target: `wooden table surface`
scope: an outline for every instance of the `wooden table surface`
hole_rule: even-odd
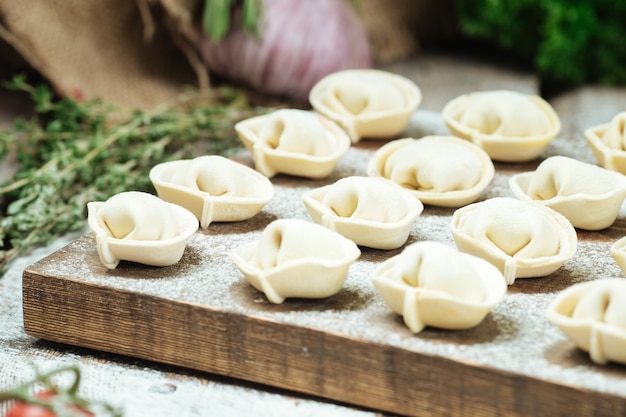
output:
[[[77,363],[83,371],[82,393],[91,398],[108,401],[123,407],[126,416],[204,416],[208,415],[313,416],[361,417],[390,415],[271,388],[177,367],[38,340],[24,333],[22,319],[21,289],[22,271],[34,262],[77,239],[82,233],[62,237],[49,247],[36,249],[33,253],[16,260],[0,280],[0,390],[26,380],[30,375],[29,360],[46,369]],[[414,118],[413,135],[439,133],[446,130],[439,113],[446,102],[460,94],[480,90],[504,88],[527,92],[539,92],[539,83],[533,75],[484,60],[441,53],[426,53],[407,60],[388,65],[385,69],[405,75],[414,80],[422,89],[424,99]],[[582,136],[582,131],[588,127],[607,122],[617,113],[626,110],[626,89],[585,86],[548,98],[561,118],[563,125],[561,136],[569,139],[553,144],[545,151],[550,154],[568,154],[575,148],[577,154],[582,154],[584,162],[595,162]],[[0,127],[7,127],[15,117],[28,111],[28,106],[20,97],[0,91]],[[11,171],[12,162],[4,160],[0,166],[0,179]],[[0,406],[0,415],[5,410]]]

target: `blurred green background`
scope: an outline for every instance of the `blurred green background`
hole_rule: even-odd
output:
[[[545,85],[552,88],[561,88],[586,83],[615,84],[626,84],[626,2],[619,0],[456,0],[457,14],[460,33],[464,37],[491,45],[523,63],[530,65],[536,70]]]

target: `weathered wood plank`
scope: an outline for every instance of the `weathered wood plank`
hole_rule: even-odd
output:
[[[282,305],[272,305],[243,279],[226,254],[232,249],[259,236],[263,228],[274,219],[287,217],[309,219],[300,197],[307,190],[349,175],[364,175],[368,159],[380,143],[368,142],[352,146],[331,178],[313,181],[284,176],[274,177],[275,198],[260,214],[245,222],[217,224],[195,234],[182,260],[172,267],[152,268],[123,262],[116,270],[107,270],[100,264],[92,235],[87,235],[26,269],[23,278],[24,325],[26,332],[39,338],[191,368],[379,410],[406,415],[486,416],[490,415],[539,416],[588,410],[594,416],[615,415],[616,410],[626,411],[626,382],[620,365],[596,366],[545,319],[545,308],[554,295],[571,284],[601,276],[621,276],[621,272],[608,253],[608,246],[624,232],[626,221],[622,215],[610,229],[592,233],[579,231],[580,248],[577,256],[549,277],[517,280],[502,303],[475,329],[458,332],[429,329],[413,336],[381,300],[369,279],[376,264],[400,252],[362,248],[362,256],[352,267],[343,291],[325,300],[288,300]],[[453,209],[428,207],[415,223],[408,241],[435,240],[453,245],[449,225]],[[482,198],[511,194],[506,181],[513,173],[533,168],[537,162],[526,164],[498,164],[495,180]]]
[[[36,265],[24,271],[23,287],[25,330],[31,335],[49,340],[166,363],[251,381],[365,407],[412,416],[489,416],[493,415],[534,416],[565,415],[587,410],[584,414],[598,416],[620,415],[626,411],[626,397],[587,390],[456,360],[312,328],[196,304],[183,302],[83,281],[38,273]],[[75,249],[53,255],[43,263],[63,262]],[[89,245],[93,238],[86,236],[80,240]]]
[[[94,281],[89,268],[65,264],[75,275],[70,278],[47,280],[46,275],[59,276],[42,263],[28,268],[25,277],[25,317],[28,322],[32,307],[36,310],[41,332],[64,332],[62,323],[71,319],[80,328],[72,336],[88,332],[90,316],[62,310],[69,295],[55,291],[56,283],[86,290],[84,294],[74,294],[81,306],[92,302],[101,309],[108,309],[105,339],[96,342],[119,350],[116,331],[124,335],[129,357],[138,351],[134,338],[140,327],[118,328],[119,318],[132,313],[133,320],[155,316],[155,298],[161,310],[173,304],[184,304],[173,309],[180,315],[192,307],[202,306],[204,317],[211,308],[202,298],[236,301],[238,309],[222,316],[232,316],[227,328],[221,320],[214,325],[230,331],[230,343],[245,341],[253,345],[270,338],[275,347],[302,340],[284,351],[292,358],[288,366],[266,365],[273,375],[305,375],[312,387],[326,387],[322,395],[332,399],[334,381],[323,383],[317,374],[306,373],[308,362],[299,358],[332,356],[326,377],[360,363],[382,367],[377,377],[396,375],[389,389],[399,398],[416,395],[423,401],[409,412],[421,415],[520,415],[626,415],[623,403],[626,370],[622,365],[595,366],[568,341],[544,322],[542,309],[554,293],[575,281],[622,275],[608,255],[608,245],[626,231],[623,212],[614,226],[604,232],[580,234],[582,251],[555,276],[516,283],[503,303],[475,331],[445,332],[428,329],[415,338],[404,330],[401,321],[377,302],[372,290],[351,279],[346,289],[331,299],[313,303],[288,302],[283,306],[270,306],[228,267],[221,274],[207,273],[208,280],[229,275],[217,297],[184,294],[187,300],[174,302],[155,287],[176,288],[188,280],[189,292],[201,293],[200,280],[170,278],[172,270],[145,270],[145,278],[135,279],[132,265]],[[146,410],[196,416],[198,410],[248,414],[252,408],[234,404],[248,401],[266,408],[276,404],[271,395],[260,397],[241,387],[230,387],[213,375],[160,366],[152,362],[125,360],[117,356],[37,342],[21,333],[21,315],[15,313],[20,306],[18,263],[0,284],[0,292],[7,301],[0,308],[8,322],[0,321],[0,386],[6,387],[24,379],[24,356],[46,361],[48,367],[82,358],[86,379],[85,389],[93,396],[127,404],[127,415],[144,416]],[[538,88],[537,79],[526,74],[512,73],[462,59],[436,55],[418,57],[388,67],[416,80],[426,96],[411,131],[418,135],[445,131],[437,113],[448,99],[468,91],[495,88],[510,88],[531,92]],[[556,98],[552,101],[564,124],[564,133],[547,149],[546,155],[563,153],[593,162],[582,138],[582,129],[622,111],[623,90],[588,87]],[[412,232],[412,239],[438,238],[448,242],[445,211],[420,220]],[[246,368],[255,356],[241,355],[241,349],[221,358],[214,366],[247,378]],[[513,172],[537,165],[517,166],[498,164],[499,175],[485,197],[506,194],[506,178]],[[235,240],[283,213],[273,204],[251,227],[240,226],[233,234]],[[326,336],[293,339],[268,330],[272,323],[283,328],[315,331]],[[363,174],[358,157],[351,154],[340,166],[341,173]],[[48,302],[47,290],[59,298],[56,325],[46,306],[35,304]],[[77,265],[87,265],[82,246],[59,251],[73,256]],[[353,389],[368,389],[368,378],[357,374],[345,384]],[[122,292],[140,292],[124,303],[103,296]],[[327,353],[338,343],[334,337],[356,347],[338,354]],[[193,249],[185,256],[191,266],[200,264],[203,251]],[[197,335],[212,329],[200,321],[188,326]],[[383,356],[359,348],[361,342],[387,351]],[[143,334],[149,340],[151,356],[164,341]],[[283,415],[297,411],[297,401],[273,413]],[[242,337],[258,327],[269,332],[270,336]],[[214,241],[214,262],[228,248]],[[179,393],[154,396],[155,391],[179,386]],[[382,259],[373,252],[365,252],[365,263],[374,263]],[[430,359],[408,367],[416,353]],[[369,343],[360,331],[378,329]],[[129,393],[140,379],[145,386],[138,392]],[[218,225],[210,234],[234,231]],[[295,216],[303,216],[303,210],[293,207],[289,209]],[[456,392],[462,400],[449,398],[445,390]],[[278,184],[293,187],[295,183],[282,178]],[[302,189],[320,183],[296,183]],[[367,356],[363,359],[353,358],[355,350]],[[177,334],[181,329],[170,329],[164,336]],[[187,360],[192,368],[199,353]],[[199,394],[211,396],[200,405]],[[341,409],[341,415],[362,414]],[[306,408],[316,410],[314,403],[306,402]],[[364,266],[357,272],[366,274],[369,269]],[[225,351],[222,345],[207,349]],[[92,300],[95,289],[100,296]],[[275,359],[264,354],[263,360]],[[152,297],[148,304],[142,297]],[[441,376],[438,367],[446,368]]]

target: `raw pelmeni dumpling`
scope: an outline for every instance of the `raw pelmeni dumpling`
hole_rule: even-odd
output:
[[[622,112],[617,115],[612,119],[602,137],[602,141],[610,148],[622,150],[626,150],[626,112]]]
[[[380,249],[395,249],[406,243],[412,225],[423,210],[423,204],[406,190],[384,179],[353,176],[341,179],[333,184],[311,190],[303,195],[302,200],[312,218],[315,222],[339,233],[359,245]]]
[[[622,174],[626,174],[626,112],[621,112],[612,118],[609,123],[603,124],[587,129],[584,133],[586,140],[599,164],[605,168]]]
[[[532,200],[551,208],[565,216],[575,227],[587,230],[599,230],[610,226],[615,220],[626,195],[626,179],[623,175],[600,167],[563,156],[553,156],[543,161],[534,172],[527,172],[514,175],[509,182],[511,189],[516,197],[525,200]]]
[[[355,69],[340,71],[329,75],[320,80],[311,90],[309,97],[310,103],[315,110],[335,121],[347,131],[354,144],[364,138],[391,138],[400,134],[407,126],[412,115],[421,102],[421,91],[413,81],[399,75],[384,71],[372,69]]]
[[[181,160],[162,163],[155,166],[150,172],[150,178],[159,196],[166,201],[180,205],[186,208],[196,215],[202,228],[208,227],[211,222],[225,222],[246,220],[257,214],[273,197],[273,186],[267,177],[249,167],[218,155],[211,155],[198,157],[190,160]]]
[[[336,164],[350,146],[351,142],[345,131],[332,121],[325,117],[312,111],[293,109],[280,109],[265,115],[253,117],[237,123],[235,129],[239,137],[252,155],[256,170],[270,178],[279,173],[310,178],[323,178],[329,176]]]
[[[502,197],[497,197],[463,207],[454,212],[451,225],[452,235],[459,250],[484,258],[498,267],[504,275],[508,284],[512,284],[516,278],[542,277],[552,273],[573,256],[577,245],[577,237],[575,229],[566,218],[554,210],[534,202]]]
[[[271,303],[280,304],[287,298],[324,298],[334,295],[342,288],[350,266],[361,254],[355,243],[335,232],[316,224],[296,219],[280,219],[272,222],[264,229],[259,240],[245,244],[230,252],[230,258],[252,286],[264,293]]]
[[[448,329],[467,329],[478,325],[497,303],[501,301],[508,289],[502,274],[495,266],[481,258],[460,252],[440,242],[422,241],[407,246],[402,252],[379,265],[373,273],[373,283],[385,301],[393,311],[403,316],[404,322],[413,333],[419,333],[426,326]]]
[[[385,178],[409,190],[424,204],[448,207],[459,207],[475,201],[491,182],[495,173],[494,165],[489,157],[483,150],[469,142],[452,136],[427,136],[420,139],[407,138],[390,141],[375,152],[370,161],[367,170],[369,176]]]
[[[598,364],[605,364],[611,361],[626,364],[626,279],[620,278],[604,278],[572,285],[559,293],[550,304],[547,311],[547,317],[555,325],[580,348],[589,353],[592,361]]]
[[[623,274],[626,275],[626,235],[613,243],[610,248],[610,253],[613,258],[616,262],[620,268]]]
[[[102,265],[113,270],[123,260],[154,266],[162,266],[173,265],[181,259],[188,240],[198,230],[198,220],[190,211],[177,205],[166,202],[149,193],[130,191],[115,195],[104,202],[91,202],[87,204],[89,225],[95,237],[98,252]]]
[[[538,96],[505,90],[496,90],[492,91],[478,92],[463,95],[452,100],[445,106],[442,112],[445,122],[454,135],[471,141],[485,150],[493,160],[514,162],[527,161],[537,158],[546,147],[560,133],[560,119],[550,104]]]

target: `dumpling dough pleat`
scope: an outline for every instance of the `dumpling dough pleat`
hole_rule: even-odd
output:
[[[328,107],[342,115],[349,115],[354,116],[371,112],[389,111],[389,109],[398,109],[406,106],[404,96],[397,86],[381,78],[376,77],[374,82],[366,76],[342,80],[341,84],[338,82],[331,86],[327,95],[324,100]]]
[[[452,216],[451,231],[456,244],[460,250],[482,257],[497,266],[502,272],[508,284],[513,284],[516,278],[542,277],[551,274],[566,262],[574,255],[577,244],[576,230],[564,216],[552,209],[535,202],[505,197],[494,197],[481,202],[472,204],[456,210]]]
[[[602,137],[602,140],[609,148],[619,150],[626,150],[626,112],[622,112],[615,116],[611,121],[607,129]]]
[[[259,130],[258,135],[259,141],[264,143],[270,148],[288,152],[300,153],[313,156],[322,156],[331,154],[334,150],[334,141],[329,137],[328,133],[319,122],[315,113],[291,109],[281,109],[272,113],[268,119]]]
[[[291,261],[307,258],[340,259],[345,256],[342,240],[337,239],[338,234],[315,224],[311,224],[304,222],[295,222],[284,219],[272,222],[265,229],[259,241],[254,262],[260,269],[269,269]]]
[[[408,202],[401,189],[396,190],[397,186],[368,178],[348,177],[336,182],[323,197],[322,203],[339,216],[347,218],[355,218],[380,222],[396,222],[404,218],[413,208]]]
[[[486,152],[471,142],[451,135],[445,136],[430,135],[419,139],[407,138],[393,140],[380,147],[371,157],[367,169],[368,176],[385,178],[407,190],[424,204],[448,207],[460,207],[475,201],[491,182],[496,171],[492,161]]]
[[[354,144],[364,138],[391,138],[396,136],[406,128],[412,115],[421,101],[421,92],[417,85],[411,80],[402,76],[388,72],[375,69],[353,69],[335,72],[321,79],[310,91],[309,100],[314,110],[333,120],[343,128]]]
[[[468,151],[465,147],[449,142],[440,142],[435,140],[421,139],[400,148],[391,154],[385,162],[382,172],[382,176],[408,189],[443,193],[451,191],[465,190],[471,188],[479,182],[482,177],[483,166],[479,158],[473,153]]]
[[[558,254],[560,249],[560,238],[561,234],[553,222],[536,210],[523,204],[518,204],[513,201],[502,200],[499,204],[487,205],[478,213],[468,216],[464,224],[464,232],[478,240],[488,244],[502,251],[512,257],[531,258],[550,256]]]
[[[485,297],[485,290],[482,282],[474,266],[467,258],[459,255],[458,251],[443,244],[431,242],[427,245],[409,245],[402,254],[402,262],[397,262],[392,273],[393,280],[401,281],[410,286],[423,288],[429,290],[440,291],[451,296],[478,303],[483,301]]]
[[[117,194],[111,197],[99,208],[99,222],[105,225],[112,237],[119,239],[149,241],[170,239],[180,234],[183,225],[177,220],[177,214],[173,211],[174,207],[147,193],[129,192]]]
[[[373,273],[373,283],[391,309],[402,316],[407,327],[414,333],[419,333],[426,326],[430,326],[449,329],[466,329],[476,326],[506,293],[506,284],[502,273],[493,265],[481,258],[460,252],[442,243],[431,241],[420,241],[407,246],[401,253],[380,264]]]
[[[272,177],[279,173],[310,178],[324,178],[330,175],[338,161],[348,149],[351,143],[350,137],[337,123],[319,113],[313,111],[296,109],[280,109],[264,115],[253,117],[236,123],[234,127],[239,137],[252,156],[256,170],[260,172],[267,177]]]
[[[574,284],[557,294],[548,307],[546,313],[549,320],[580,348],[588,353],[592,361],[597,364],[603,365],[611,361],[626,364],[626,281],[622,278],[600,278]]]
[[[600,322],[619,327],[626,330],[626,291],[620,290],[620,286],[608,285],[601,286],[599,285],[592,288],[580,298],[572,314],[573,318],[589,320],[596,322]]]
[[[263,188],[258,186],[256,178],[252,178],[252,174],[248,172],[248,168],[224,157],[213,155],[196,158],[191,160],[179,170],[173,171],[171,176],[168,180],[168,182],[204,192],[212,196],[249,197],[259,195]]]
[[[181,259],[188,240],[198,229],[198,221],[194,214],[182,207],[166,202],[150,193],[131,191],[117,194],[103,202],[87,202],[88,223],[95,236],[96,246],[102,264],[107,268],[115,269],[121,260],[125,260],[153,266],[166,266],[175,264]]]
[[[259,240],[242,245],[230,252],[229,256],[253,287],[264,293],[270,302],[280,304],[287,298],[307,298],[316,299],[329,297],[340,291],[347,276],[349,267],[360,255],[360,251],[355,243],[336,232],[327,229],[319,225],[296,219],[280,219],[272,222],[264,230]]]
[[[550,131],[551,127],[550,119],[528,96],[514,91],[498,90],[484,93],[476,96],[475,100],[469,104],[459,118],[460,123],[468,127],[476,129],[485,134],[513,137],[526,137],[543,134]]]
[[[555,210],[567,218],[574,227],[587,230],[600,230],[610,226],[616,220],[626,195],[626,176],[595,165],[562,156],[552,156],[541,163],[535,171],[516,174],[510,178],[509,185],[515,196],[522,200],[532,200]]]
[[[600,167],[562,156],[555,156],[547,159],[538,166],[528,185],[527,194],[532,200],[548,200],[560,196],[566,196],[577,194],[599,195],[619,188],[624,187],[624,180],[610,172]]]
[[[421,213],[424,207],[421,201],[409,191],[386,179],[356,176],[343,178],[332,184],[311,190],[302,196],[302,201],[314,222],[338,233],[359,245],[380,249],[395,249],[403,245],[408,238],[413,222]]]

